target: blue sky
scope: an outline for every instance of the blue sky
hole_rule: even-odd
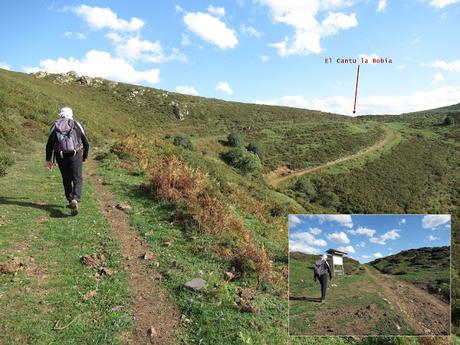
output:
[[[289,248],[291,252],[298,251],[309,254],[323,254],[327,249],[332,248],[347,252],[349,256],[363,263],[371,261],[377,258],[384,257],[408,249],[424,247],[450,246],[450,231],[451,219],[450,215],[289,215]]]
[[[357,114],[401,113],[452,104],[460,102],[460,37],[457,33],[460,20],[460,0],[295,0],[173,1],[23,1],[3,0],[0,15],[0,34],[3,48],[0,54],[0,68],[30,72],[41,70],[60,72],[74,70],[80,73],[191,94],[237,101],[287,105],[336,112],[350,115],[352,111],[357,64],[337,64],[337,58],[378,57],[392,59],[392,64],[362,64],[358,97]],[[332,58],[333,64],[324,63],[326,58]]]

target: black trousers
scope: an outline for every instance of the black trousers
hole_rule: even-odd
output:
[[[75,156],[67,157],[62,158],[57,155],[56,160],[58,164],[62,177],[65,195],[66,199],[70,202],[71,200],[75,200],[80,201],[82,188],[83,179],[82,174],[82,153],[80,150]]]
[[[319,281],[321,285],[321,300],[325,300],[326,298],[327,287],[328,279],[328,275],[326,274],[324,274],[319,277]]]

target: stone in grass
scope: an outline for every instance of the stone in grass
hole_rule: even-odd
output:
[[[151,326],[147,331],[147,335],[152,339],[157,337],[158,336],[157,332],[153,326]]]
[[[97,290],[91,290],[84,294],[81,298],[82,301],[85,302],[93,297],[97,295]]]
[[[185,287],[193,291],[199,292],[207,288],[208,284],[207,283],[204,279],[200,278],[195,278],[185,283]]]
[[[115,207],[120,210],[124,211],[132,209],[131,208],[131,206],[125,203],[118,203]]]

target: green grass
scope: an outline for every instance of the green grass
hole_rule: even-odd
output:
[[[117,334],[131,327],[125,274],[120,268],[120,253],[117,244],[113,241],[109,227],[97,204],[97,197],[89,184],[85,184],[83,201],[81,205],[81,214],[76,217],[68,217],[68,210],[64,208],[64,199],[59,173],[56,168],[51,174],[45,169],[41,153],[24,156],[14,167],[14,172],[0,179],[0,221],[2,236],[0,244],[0,262],[6,262],[13,256],[25,261],[25,269],[13,274],[0,274],[0,343],[11,344],[118,344]],[[79,256],[102,251],[107,259],[106,266],[114,270],[113,276],[103,278],[97,283],[94,271],[80,263]],[[81,299],[82,295],[96,288],[100,289],[96,296],[84,303]]]
[[[99,172],[106,182],[111,184],[120,199],[128,201],[133,207],[130,213],[134,226],[148,242],[160,261],[161,272],[172,298],[178,305],[182,313],[192,320],[183,336],[184,340],[194,344],[203,338],[213,344],[244,344],[246,340],[251,344],[284,344],[287,340],[285,317],[287,313],[287,305],[284,296],[282,287],[257,280],[257,277],[250,275],[245,279],[229,283],[224,280],[224,272],[231,269],[228,263],[213,251],[214,238],[190,228],[184,229],[170,222],[174,215],[175,206],[165,203],[154,203],[149,195],[139,193],[138,186],[142,181],[142,177],[131,175],[125,171],[119,170],[113,161],[107,160]],[[254,313],[241,311],[233,304],[237,288],[248,287],[254,289],[256,293],[254,304],[260,312]],[[183,288],[184,282],[199,276],[208,281],[209,287],[205,292],[196,294]],[[172,242],[170,247],[161,246],[165,242]],[[247,222],[256,223],[256,219],[248,219]]]
[[[85,125],[91,143],[106,146],[131,134],[159,139],[181,133],[189,136],[194,146],[194,152],[176,147],[173,152],[182,160],[218,180],[223,189],[232,189],[262,205],[268,224],[261,224],[250,208],[228,200],[228,205],[242,218],[256,240],[265,246],[272,256],[277,270],[287,266],[285,217],[287,213],[303,213],[307,212],[410,213],[416,212],[453,213],[453,257],[453,325],[460,325],[460,282],[457,275],[460,262],[457,245],[460,241],[460,232],[458,228],[460,196],[456,183],[460,178],[457,167],[459,163],[460,107],[455,106],[400,116],[378,116],[354,118],[309,110],[230,102],[184,95],[119,83],[115,88],[106,82],[98,88],[74,84],[58,85],[53,83],[55,76],[39,79],[24,74],[0,70],[0,151],[17,161],[16,165],[6,167],[6,176],[0,178],[5,187],[1,194],[28,196],[26,185],[19,191],[14,188],[20,176],[21,152],[30,152],[30,148],[21,146],[30,138],[43,142],[59,108],[71,105],[78,119]],[[197,323],[189,326],[183,336],[191,342],[201,338],[210,343],[223,336],[213,331],[211,324],[206,323],[207,318],[218,323],[218,313],[224,310],[231,316],[221,322],[231,328],[232,334],[223,333],[224,339],[239,344],[284,343],[287,338],[282,324],[273,326],[287,311],[287,305],[282,303],[282,285],[263,286],[253,277],[240,283],[257,290],[257,302],[262,307],[259,315],[240,315],[230,307],[230,298],[236,287],[231,284],[224,285],[219,299],[208,292],[195,304],[187,305],[188,292],[176,289],[188,273],[201,267],[214,274],[206,273],[210,282],[220,282],[225,264],[209,250],[213,240],[200,234],[198,243],[187,243],[191,233],[175,228],[167,221],[172,211],[152,204],[150,199],[135,193],[143,178],[141,168],[130,173],[109,167],[102,170],[120,197],[137,204],[142,213],[137,214],[133,211],[130,215],[141,233],[155,232],[157,225],[160,233],[152,236],[151,244],[157,244],[160,236],[171,236],[179,243],[176,248],[159,248],[176,257],[176,262],[185,266],[182,270],[174,267],[164,272],[170,294],[178,298],[180,308],[188,315],[195,315]],[[382,126],[397,130],[397,138],[391,144],[366,156],[308,176],[314,184],[319,196],[318,200],[308,201],[284,187],[276,190],[266,185],[261,176],[245,177],[224,163],[219,155],[229,149],[220,142],[232,131],[244,134],[247,144],[252,141],[260,142],[263,150],[262,163],[265,172],[284,164],[294,168],[306,167],[335,159],[355,152],[378,141],[383,135]],[[34,208],[24,216],[17,205],[8,211],[15,214],[14,230],[8,230],[2,241],[6,248],[23,239],[20,234],[31,228],[46,232],[54,226],[58,227],[70,220],[50,218],[37,227],[32,221],[48,211]],[[336,338],[293,338],[292,344],[343,344],[347,340]],[[172,101],[187,105],[191,114],[182,121],[176,119],[171,105]],[[332,192],[338,197],[338,202],[326,205],[319,202]],[[456,125],[440,126],[446,115],[454,116]],[[106,224],[97,222],[98,232],[110,239]],[[82,240],[83,249],[94,243],[94,237],[83,231],[89,242]],[[52,203],[51,194],[41,190],[45,204]],[[197,257],[187,258],[187,250],[202,250]],[[142,96],[129,97],[133,88],[145,91]],[[95,220],[101,218],[94,203],[90,209]],[[56,285],[61,279],[70,286],[66,277],[57,270]],[[13,229],[10,223],[2,226],[2,231]],[[58,314],[53,303],[48,314]],[[30,193],[35,199],[38,191],[33,188]],[[40,170],[36,177],[44,178],[44,171]],[[167,257],[162,264],[166,267],[171,259]],[[87,277],[87,284],[91,284],[93,277]],[[59,256],[50,256],[60,263]],[[89,187],[86,191],[90,197],[92,192]],[[397,343],[394,337],[388,344]],[[74,243],[63,242],[63,247]],[[49,329],[39,323],[41,329]],[[105,322],[103,317],[95,319]]]
[[[340,335],[355,334],[357,317],[352,314],[359,308],[364,309],[371,305],[375,307],[375,315],[386,313],[385,316],[377,320],[362,320],[369,329],[367,334],[386,335],[393,335],[397,334],[410,335],[414,333],[406,323],[382,298],[382,291],[379,287],[372,284],[369,277],[366,273],[359,270],[359,265],[350,260],[344,263],[346,267],[356,264],[351,270],[352,274],[335,277],[331,280],[331,284],[337,285],[328,289],[327,303],[323,305],[309,300],[303,300],[302,297],[315,298],[320,297],[320,284],[313,281],[313,268],[316,257],[311,255],[303,255],[298,252],[290,255],[289,268],[289,294],[291,298],[289,312],[289,334],[308,335],[318,334],[316,319],[323,320],[330,323]],[[329,319],[337,310],[351,310],[338,317],[334,317],[334,322]]]
[[[403,251],[397,254],[374,260],[368,263],[383,273],[388,274],[397,275],[399,279],[405,280],[425,289],[431,293],[438,295],[446,301],[450,302],[450,247],[435,247],[431,248],[422,248]]]

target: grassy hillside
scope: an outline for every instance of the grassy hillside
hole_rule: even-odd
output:
[[[43,145],[49,128],[61,106],[72,106],[77,119],[82,122],[93,145],[100,147],[95,155],[100,162],[98,173],[120,198],[133,205],[130,215],[133,226],[162,256],[161,268],[168,291],[190,323],[184,325],[186,341],[243,344],[286,343],[287,236],[286,215],[290,212],[427,212],[454,213],[453,234],[458,237],[456,210],[459,193],[455,183],[458,179],[458,121],[448,126],[442,125],[446,115],[445,110],[405,116],[355,118],[307,110],[230,102],[183,95],[156,89],[99,80],[88,82],[73,76],[48,75],[43,78],[0,70],[0,173],[15,174],[15,163],[23,160],[22,152],[29,152],[28,140],[35,140]],[[295,170],[327,162],[359,151],[381,139],[387,126],[398,135],[389,145],[358,159],[299,178],[308,182],[301,188],[293,181],[276,189],[266,183],[261,174],[282,166]],[[179,287],[201,271],[212,286],[202,295],[193,297]],[[245,138],[232,160],[228,159],[228,152],[234,150],[226,141],[232,131]],[[293,339],[294,344],[343,344],[345,339],[320,339]],[[249,288],[253,297],[249,307],[235,303],[244,288]],[[177,186],[163,171],[176,173],[190,183]],[[256,156],[245,149],[255,141],[263,152]],[[226,282],[224,272],[234,272],[238,278]],[[221,330],[238,326],[223,337]],[[161,246],[165,242],[172,242],[173,246]],[[175,140],[178,134],[187,139]],[[457,114],[458,108],[448,110]],[[212,210],[206,215],[202,209]],[[228,315],[225,321],[220,313]],[[196,303],[187,302],[192,297]]]
[[[362,265],[350,258],[344,259],[345,276],[333,277],[328,292],[327,302],[325,305],[317,303],[320,296],[320,286],[318,282],[314,282],[313,277],[314,263],[319,256],[296,253],[290,253],[289,270],[289,333],[293,335],[366,335],[372,334],[383,335],[394,334],[412,335],[413,331],[400,315],[395,312],[383,295],[383,290],[373,282]]]
[[[411,282],[425,289],[431,293],[438,295],[446,301],[450,301],[450,247],[427,247],[402,251],[397,254],[374,260],[370,264],[384,274],[396,275],[401,279]]]

